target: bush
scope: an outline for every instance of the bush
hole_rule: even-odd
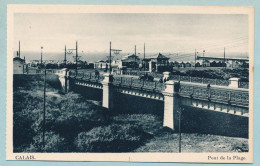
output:
[[[21,152],[24,148],[24,147],[29,145],[31,143],[32,139],[35,134],[33,130],[31,128],[32,123],[33,125],[33,120],[29,117],[21,112],[16,112],[15,114],[14,112],[13,135],[13,140],[14,152]]]
[[[67,139],[72,140],[73,142],[74,139],[80,131],[87,131],[97,126],[103,125],[107,123],[107,111],[103,108],[90,102],[85,100],[82,96],[75,94],[71,93],[64,95],[60,103],[60,115],[56,117],[53,123],[53,125],[52,130],[60,134]]]
[[[37,135],[33,138],[33,142],[30,146],[30,147],[25,150],[25,152],[62,152],[66,148],[65,143],[65,139],[58,134],[56,134],[53,132],[46,132],[45,135],[45,145],[43,149],[42,146],[42,133],[41,133]]]
[[[148,138],[150,138],[150,134],[146,133],[142,130],[141,130],[136,127],[129,124],[125,125],[119,125],[113,124],[108,126],[102,127],[98,127],[94,128],[88,132],[83,132],[79,133],[74,142],[75,145],[78,151],[85,152],[127,152],[131,151],[139,146]]]

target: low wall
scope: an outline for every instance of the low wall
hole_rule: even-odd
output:
[[[90,87],[85,86],[81,85],[77,85],[72,81],[71,80],[70,89],[71,90],[82,95],[83,96],[87,99],[89,100],[93,100],[102,101],[103,94],[103,90],[101,89]]]
[[[204,109],[190,107],[188,106],[184,106],[184,110],[182,112],[182,116],[183,118],[181,122],[181,126],[182,132],[193,133],[213,134],[220,135],[235,137],[241,137],[248,138],[248,117],[234,115],[220,112],[212,111]]]
[[[156,100],[148,98],[137,96],[126,94],[121,93],[117,92],[115,95],[114,104],[115,110],[117,113],[136,114],[155,114],[161,116],[163,116],[164,108],[164,102],[161,100]]]

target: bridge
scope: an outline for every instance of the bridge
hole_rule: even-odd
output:
[[[241,117],[246,124],[248,123],[249,105],[249,90],[247,88],[240,88],[239,78],[232,78],[227,82],[222,85],[217,83],[217,80],[212,81],[204,79],[201,83],[199,78],[188,78],[172,76],[167,72],[165,72],[163,77],[167,80],[164,84],[157,81],[152,82],[141,80],[131,77],[126,77],[119,75],[105,74],[101,76],[97,76],[91,73],[79,73],[76,75],[66,69],[63,69],[56,72],[59,77],[64,92],[80,89],[79,91],[84,92],[92,97],[95,96],[102,101],[102,106],[112,112],[120,110],[124,110],[129,113],[135,109],[145,112],[162,114],[163,118],[163,125],[172,129],[178,129],[179,121],[178,114],[180,107],[190,108],[196,112],[196,110],[201,110],[205,112],[214,112],[222,115],[232,115],[232,117]]]

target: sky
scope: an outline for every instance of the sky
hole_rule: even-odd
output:
[[[69,14],[45,14],[23,13],[16,13],[14,17],[14,51],[18,51],[18,42],[20,39],[21,45],[21,51],[36,52],[40,52],[42,46],[44,52],[64,53],[65,43],[68,48],[75,48],[76,39],[78,42],[79,53],[86,54],[93,52],[105,53],[109,52],[109,43],[111,40],[113,49],[121,49],[123,54],[134,53],[135,44],[138,53],[143,53],[144,42],[147,53],[160,53],[180,55],[194,54],[196,48],[200,56],[205,49],[205,57],[211,53],[223,53],[224,46],[227,52],[235,52],[241,54],[248,52],[248,15],[220,14],[129,14],[103,14],[99,13]]]

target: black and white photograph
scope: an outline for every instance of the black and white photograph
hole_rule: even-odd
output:
[[[74,154],[69,158],[57,158],[57,160],[79,160],[94,161],[88,155],[109,155],[113,161],[169,161],[192,162],[196,161],[211,162],[233,162],[248,163],[252,162],[252,150],[253,90],[253,77],[251,72],[253,67],[252,8],[210,8],[197,7],[192,10],[186,10],[181,7],[155,8],[150,7],[136,8],[115,6],[105,7],[103,11],[97,7],[90,6],[72,7],[72,11],[56,7],[44,7],[38,12],[26,10],[16,11],[15,4],[10,13],[10,32],[8,36],[8,68],[10,73],[9,77],[9,101],[7,126],[8,150],[13,156],[26,153],[37,160],[56,160],[50,156]],[[148,157],[165,154],[171,156],[166,159],[158,157]],[[109,161],[108,157],[99,157],[99,161]],[[227,158],[222,161],[215,159],[222,155]],[[198,155],[196,159],[186,157],[192,155]],[[120,155],[125,156],[120,160]]]

